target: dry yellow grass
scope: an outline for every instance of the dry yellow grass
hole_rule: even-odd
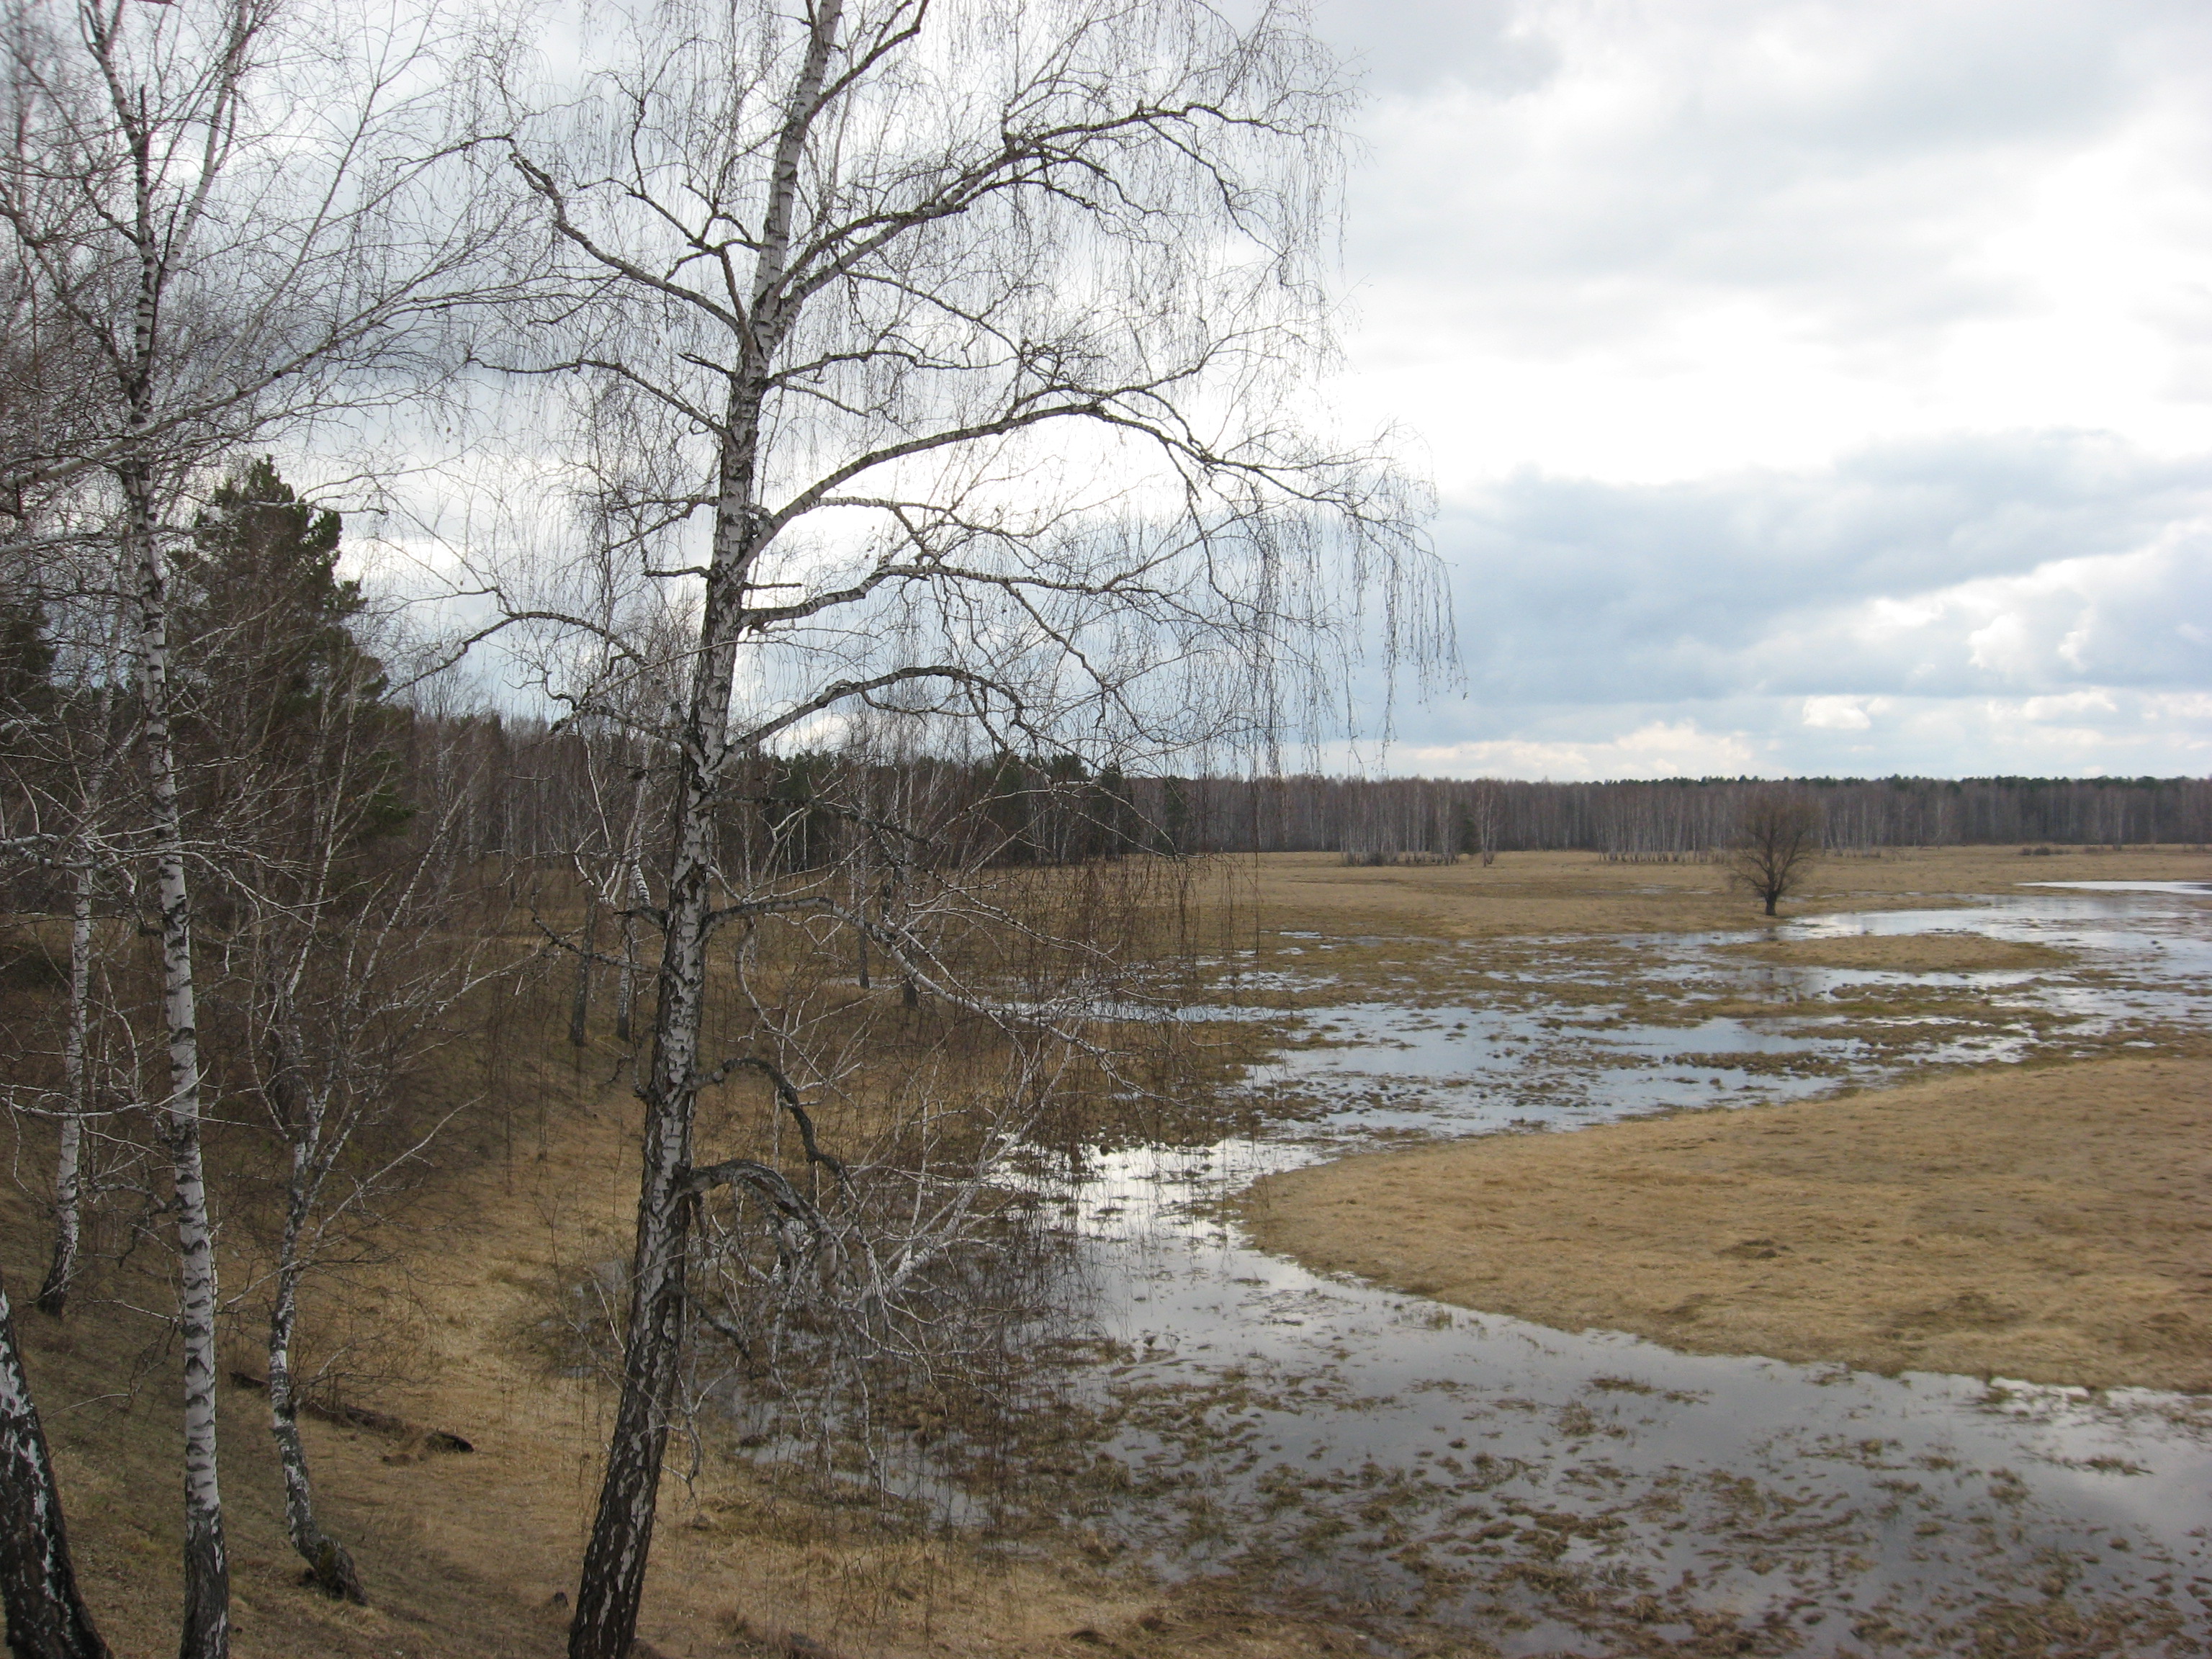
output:
[[[1983,1073],[1825,1102],[1692,1114],[1552,1134],[1497,1137],[1355,1158],[1271,1177],[1248,1195],[1245,1212],[1260,1243],[1319,1269],[1567,1329],[1625,1329],[1689,1352],[1756,1354],[1881,1370],[1924,1369],[2077,1384],[2212,1390],[2212,1060],[2144,1058],[2032,1071]]]
[[[1235,884],[1266,927],[1309,929],[1339,936],[1367,933],[1407,933],[1448,939],[1516,935],[1698,930],[1756,927],[1765,921],[1754,899],[1729,889],[1724,868],[1713,863],[1610,864],[1595,853],[1504,853],[1489,869],[1472,859],[1450,866],[1348,867],[1331,854],[1282,854],[1224,860],[1224,881]],[[2011,893],[2032,880],[2212,880],[2212,854],[2173,848],[2075,851],[2027,859],[2015,847],[1909,849],[1875,858],[1831,858],[1815,866],[1803,897],[1784,902],[1782,917],[1938,905],[1961,895]]]

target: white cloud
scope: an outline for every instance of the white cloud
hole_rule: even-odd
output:
[[[2034,723],[2075,723],[2094,716],[2116,714],[2120,711],[2112,692],[2100,688],[2057,696],[2027,698],[2019,706],[2020,717]]]
[[[1802,718],[1804,725],[1821,730],[1862,731],[1871,728],[1872,721],[1869,708],[1861,699],[1845,696],[1814,696],[1804,701]]]
[[[2197,737],[2198,746],[2212,750],[2212,692],[2197,692],[2150,694],[2142,699],[2142,717],[2148,722],[2171,720],[2194,724],[2203,728]]]
[[[1969,661],[1977,668],[2008,674],[2023,673],[2030,669],[2032,645],[2025,618],[2014,613],[2002,612],[1966,635]]]

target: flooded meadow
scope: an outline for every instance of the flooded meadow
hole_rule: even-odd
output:
[[[1243,1079],[1264,1127],[1213,1144],[1101,1150],[1062,1191],[1103,1360],[1083,1382],[1099,1436],[1092,1480],[1068,1512],[1170,1578],[1226,1573],[1262,1595],[1342,1611],[1388,1644],[1508,1653],[2200,1653],[2212,1650],[2212,1402],[2196,1396],[1686,1353],[1614,1332],[1571,1333],[1317,1275],[1250,1244],[1231,1201],[1261,1176],[1352,1152],[1450,1137],[1570,1130],[1639,1115],[1821,1096],[1969,1068],[2168,1050],[2203,1029],[2212,959],[2211,887],[2192,883],[2068,883],[1729,930],[1457,940],[1309,933],[1218,964],[1223,1006],[1185,1014],[1272,1022],[1281,1045]],[[2028,965],[1929,969],[1832,965],[1896,940],[1929,940],[1938,961],[1992,957]]]

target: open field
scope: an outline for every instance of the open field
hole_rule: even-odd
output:
[[[1258,1243],[1316,1268],[1567,1329],[1626,1329],[1685,1350],[1840,1362],[1883,1371],[1917,1368],[2100,1386],[2212,1389],[2212,1203],[2203,1164],[2212,1139],[2212,1072],[2200,1034],[2148,1027],[2171,1060],[2112,1059],[2046,1069],[1999,1066],[1842,1098],[1602,1126],[1566,1135],[1496,1137],[1360,1157],[1270,1177],[1240,1205]],[[1480,939],[1482,960],[1521,958],[1532,923],[1553,935],[1547,955],[1590,958],[1595,996],[1615,998],[1634,939],[1572,942],[1571,932],[1772,931],[1711,865],[1620,865],[1556,854],[1501,857],[1497,866],[1364,871],[1288,860],[1261,860],[1253,889],[1263,910],[1297,906],[1382,933],[1376,946],[1403,964],[1403,934]],[[2026,941],[1942,932],[1740,940],[1713,951],[1723,960],[1894,975],[1829,993],[1829,1004],[1869,1036],[1937,1018],[1970,1021],[1978,994],[1925,975],[2070,967],[2069,954]],[[2000,849],[1952,848],[1824,864],[1781,921],[1849,911],[1940,908],[1968,895],[2020,893],[2021,882],[2203,880],[2212,857],[2185,850],[2075,851],[2029,857]],[[1787,1005],[1707,1000],[1674,1012],[1647,997],[1636,1012],[1661,1024],[1792,1012]],[[2050,1042],[2045,1056],[2119,1055],[2144,1046],[2138,1029]]]
[[[1747,927],[1764,921],[1748,896],[1730,890],[1723,866],[1708,862],[1610,863],[1591,852],[1505,853],[1488,869],[1472,859],[1448,866],[1352,868],[1328,854],[1270,854],[1223,861],[1249,896],[1259,927],[1275,931],[1310,930],[1333,935],[1411,934],[1448,939]],[[1880,856],[1829,859],[1815,866],[1803,896],[1785,901],[1781,919],[1851,911],[1927,907],[1957,902],[1958,895],[2013,893],[2022,882],[2089,880],[2180,880],[2212,878],[2212,854],[2175,848],[2057,849],[2047,856],[2023,856],[2017,848],[1900,849]]]

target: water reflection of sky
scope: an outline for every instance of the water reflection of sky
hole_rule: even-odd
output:
[[[1116,1446],[1139,1482],[1119,1521],[1172,1572],[1263,1562],[1283,1582],[1425,1622],[1467,1623],[1508,1652],[1611,1652],[1606,1620],[1628,1617],[1663,1641],[1717,1616],[1761,1631],[1756,1651],[1960,1651],[1975,1610],[1995,1601],[2130,1600],[2178,1608],[2179,1651],[2199,1651],[2209,1628],[2189,1584],[2212,1593],[2203,1530],[2212,1440],[2197,1401],[2135,1391],[2105,1397],[1923,1374],[1894,1379],[1759,1359],[1687,1356],[1620,1334],[1571,1334],[1328,1280],[1249,1248],[1212,1203],[1267,1172],[1391,1136],[1568,1127],[1680,1105],[1794,1097],[1933,1061],[2002,1059],[2027,1052],[2037,1020],[2083,1031],[2127,1018],[2203,1018],[2212,937],[2187,891],[2025,894],[1976,907],[1815,917],[1758,932],[1638,939],[1644,975],[1679,988],[1798,995],[1803,1013],[1639,1025],[1607,1006],[1411,1009],[1368,1002],[1303,1011],[1304,1030],[1328,1046],[1291,1048],[1251,1079],[1255,1089],[1318,1093],[1323,1109],[1264,1138],[1105,1155],[1073,1196],[1105,1328],[1132,1356],[1110,1381],[1132,1413]],[[2076,968],[1926,975],[1774,967],[1723,953],[1741,941],[1965,932],[2076,952]],[[1901,981],[1970,987],[1987,1003],[1985,1030],[1896,1023],[1876,1054],[1855,1024],[1819,1007],[1833,993]]]

